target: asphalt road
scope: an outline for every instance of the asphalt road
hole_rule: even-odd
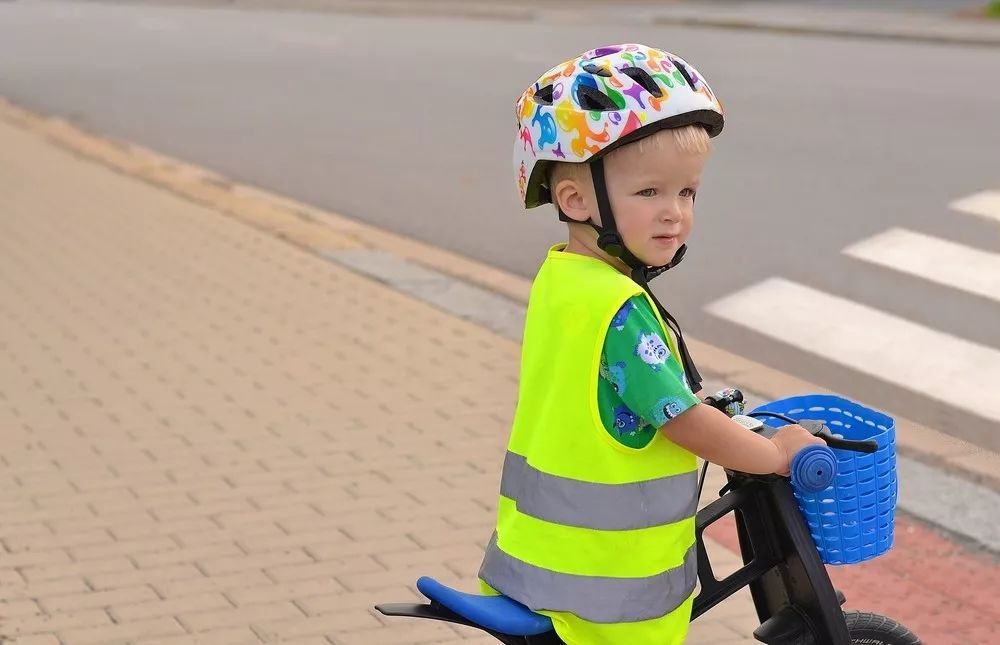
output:
[[[657,290],[691,335],[990,448],[1000,449],[1000,431],[988,415],[923,394],[920,371],[888,380],[857,363],[846,365],[705,312],[708,304],[771,277],[782,277],[996,351],[1000,346],[999,302],[845,257],[843,248],[896,226],[1000,254],[998,223],[948,210],[949,202],[979,191],[1000,188],[1000,49],[738,32],[688,27],[653,27],[579,10],[560,23],[499,21],[48,2],[0,3],[0,94],[30,109],[64,116],[89,129],[139,143],[260,186],[454,250],[526,276],[532,275],[546,247],[562,238],[562,229],[549,209],[520,212],[510,163],[514,97],[547,67],[595,45],[638,40],[683,54],[707,77],[727,107],[727,122],[699,194],[696,229],[685,264],[660,280]],[[815,317],[828,320],[839,312],[816,310]],[[982,382],[983,392],[996,392],[996,382]],[[966,372],[956,387],[976,381]]]

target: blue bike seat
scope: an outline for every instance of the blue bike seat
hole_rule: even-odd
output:
[[[451,588],[425,575],[417,580],[417,589],[431,600],[436,602],[469,621],[492,631],[515,636],[527,636],[540,634],[554,630],[550,618],[532,611],[523,605],[505,596],[486,596],[462,592]]]

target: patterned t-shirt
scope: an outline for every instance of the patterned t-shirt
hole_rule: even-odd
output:
[[[598,382],[598,405],[601,418],[606,430],[621,444],[634,448],[645,447],[653,438],[658,428],[699,402],[688,386],[682,366],[672,353],[664,337],[664,331],[644,295],[638,295],[625,302],[613,319],[607,333],[602,354]]]

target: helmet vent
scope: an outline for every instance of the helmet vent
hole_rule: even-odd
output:
[[[644,70],[638,67],[625,67],[620,69],[622,73],[628,76],[641,86],[654,97],[662,97],[662,91],[652,77]]]
[[[552,105],[553,99],[554,86],[550,84],[538,90],[534,93],[533,100],[537,103],[544,105]]]
[[[589,85],[580,84],[577,88],[577,94],[578,102],[583,109],[594,111],[616,111],[618,108],[609,97]]]
[[[609,69],[605,66],[599,66],[589,62],[585,62],[581,65],[585,71],[591,74],[606,77],[611,77],[612,75]]]
[[[671,59],[677,69],[681,74],[692,90],[693,90],[695,84],[689,72],[686,67],[683,63],[676,59]]]

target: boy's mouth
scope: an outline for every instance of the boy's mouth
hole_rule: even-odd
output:
[[[677,239],[677,235],[657,235],[653,236],[653,240],[664,245],[674,243]]]

